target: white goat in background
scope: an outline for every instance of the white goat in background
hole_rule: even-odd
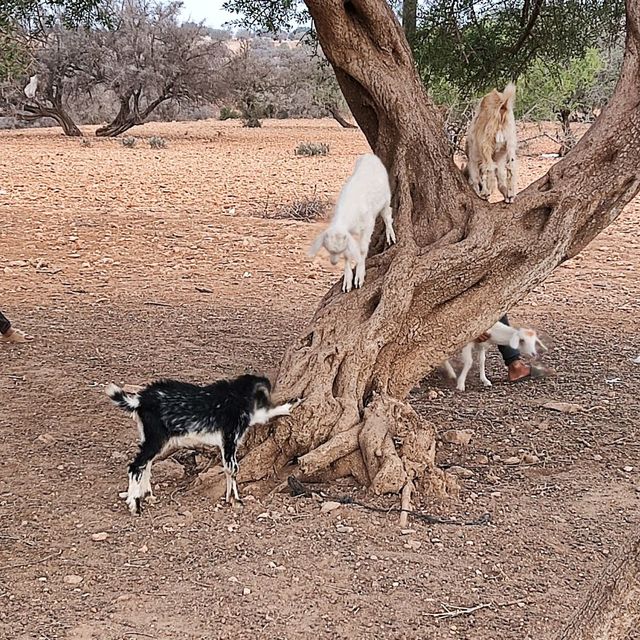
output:
[[[387,170],[379,158],[372,154],[362,155],[356,162],[353,173],[347,180],[340,193],[330,225],[315,240],[308,254],[313,258],[323,246],[329,252],[331,264],[336,265],[342,256],[345,262],[342,291],[349,292],[354,284],[357,289],[363,285],[365,276],[365,263],[377,215],[381,215],[385,225],[387,244],[393,244],[396,240],[392,224],[391,195]],[[356,263],[355,282],[353,276],[352,261]]]
[[[513,203],[517,188],[517,135],[515,118],[513,109],[515,100],[516,88],[513,83],[509,83],[501,94],[495,89],[481,99],[468,130],[466,140],[466,149],[468,161],[464,171],[471,186],[481,198],[488,199],[495,188],[497,175],[497,183],[506,203]]]
[[[476,346],[480,349],[478,358],[480,378],[485,387],[493,386],[486,375],[485,366],[486,352],[491,345],[508,345],[514,349],[519,349],[524,355],[537,356],[537,344],[543,351],[547,350],[534,329],[522,328],[516,329],[498,321],[487,332],[490,338],[483,342],[473,341],[465,345],[461,353],[463,368],[460,374],[456,374],[448,359],[442,364],[448,377],[457,381],[457,390],[465,391],[466,378],[473,362],[473,353]]]

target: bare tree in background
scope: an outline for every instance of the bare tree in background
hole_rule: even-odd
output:
[[[113,29],[94,32],[92,36],[92,50],[85,74],[95,83],[108,87],[117,97],[119,109],[113,121],[97,130],[95,135],[108,137],[120,135],[133,127],[144,123],[158,106],[167,101],[187,101],[191,103],[213,102],[223,93],[224,83],[221,78],[221,70],[227,61],[228,50],[220,41],[212,39],[205,27],[191,23],[181,25],[179,21],[180,3],[159,4],[141,1],[126,3]]]
[[[36,85],[35,92],[27,96],[25,92],[28,78],[24,73],[6,82],[3,91],[5,102],[10,105],[6,111],[23,121],[34,121],[44,118],[51,118],[57,122],[67,136],[83,136],[69,112],[68,102],[71,97],[80,90],[84,82],[82,70],[78,64],[87,46],[87,33],[82,30],[67,29],[58,24],[49,29],[37,46],[31,48],[31,60],[28,65],[31,75],[36,77],[31,86]]]

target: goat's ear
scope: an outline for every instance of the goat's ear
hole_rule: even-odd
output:
[[[314,257],[322,247],[324,240],[326,232],[324,231],[319,234],[310,248],[308,252],[308,257]]]
[[[518,332],[514,332],[509,341],[509,346],[514,349],[517,349],[519,345],[520,341],[520,336]]]
[[[268,406],[270,403],[270,390],[266,384],[258,383],[255,388],[254,393],[255,398],[258,406]]]
[[[350,233],[346,233],[347,241],[347,252],[353,260],[357,260],[360,255],[360,248],[358,244]],[[363,257],[366,258],[366,255]]]

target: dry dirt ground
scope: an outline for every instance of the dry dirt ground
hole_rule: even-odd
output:
[[[140,383],[162,375],[203,382],[249,369],[270,372],[339,272],[324,259],[310,262],[304,252],[321,225],[271,218],[294,200],[315,195],[333,201],[357,154],[367,150],[363,135],[328,122],[279,121],[254,131],[219,122],[144,125],[132,133],[140,138],[137,148],[125,149],[119,140],[95,140],[88,148],[50,128],[0,134],[0,308],[37,339],[28,346],[0,346],[0,635],[1,639],[291,639],[452,638],[517,640],[552,638],[622,542],[640,524],[640,365],[632,362],[640,354],[639,203],[635,203],[582,254],[559,269],[511,313],[513,320],[545,330],[551,349],[542,360],[559,371],[554,379],[509,387],[497,356],[490,360],[493,389],[483,389],[472,371],[468,393],[461,395],[432,373],[412,395],[416,409],[445,429],[455,426],[474,430],[469,446],[441,445],[438,456],[442,466],[461,465],[472,471],[455,500],[421,507],[462,520],[490,513],[491,523],[480,526],[431,525],[412,520],[410,533],[400,533],[396,514],[374,513],[350,505],[321,514],[319,501],[243,487],[250,495],[242,512],[223,507],[207,479],[186,490],[180,486],[181,466],[168,459],[153,470],[158,502],[134,520],[117,494],[126,487],[126,464],[136,447],[136,431],[127,416],[109,404],[102,391],[108,381]],[[530,144],[522,161],[521,188],[555,161],[539,157],[555,145],[542,138]],[[397,498],[376,499],[343,483],[323,489],[384,507],[397,506]],[[298,158],[292,151],[303,140],[329,143],[328,157]],[[541,406],[549,400],[581,405],[576,413],[554,412]],[[155,133],[169,140],[166,150],[150,150],[147,139]],[[479,608],[453,618],[436,617],[452,607]],[[539,462],[509,465],[504,460],[527,453]]]

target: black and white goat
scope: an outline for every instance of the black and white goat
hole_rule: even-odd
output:
[[[138,454],[129,466],[129,483],[126,502],[132,514],[139,514],[145,496],[152,496],[151,479],[151,465],[156,457],[170,449],[189,448],[205,445],[219,447],[226,480],[226,501],[231,502],[232,497],[240,502],[236,480],[238,469],[236,453],[248,430],[253,425],[264,424],[273,418],[288,415],[301,400],[272,407],[271,402],[271,383],[266,377],[243,375],[234,379],[220,381],[204,386],[171,380],[161,380],[151,384],[134,394],[127,393],[114,384],[109,384],[105,390],[113,403],[131,414],[139,427],[140,441]]]

